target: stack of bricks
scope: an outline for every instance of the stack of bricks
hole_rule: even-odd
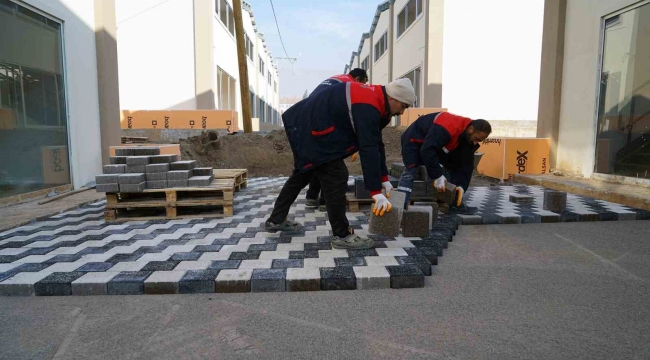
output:
[[[156,147],[138,147],[136,148],[122,148],[116,149],[116,156],[110,157],[110,164],[103,167],[103,175],[96,176],[97,192],[115,193],[120,192],[141,192],[146,189],[160,189],[180,187],[201,187],[210,186],[214,179],[213,168],[197,168],[197,161],[179,161],[178,155],[160,155],[160,149]]]

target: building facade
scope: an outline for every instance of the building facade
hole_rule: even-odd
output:
[[[204,0],[146,0],[140,1],[116,0],[116,10],[121,108],[131,110],[190,110],[203,109],[236,110],[239,115],[239,129],[243,128],[240,93],[240,85],[235,34],[234,13],[231,0],[208,1]],[[247,2],[242,2],[248,73],[252,112],[252,116],[260,119],[260,123],[281,124],[279,100],[279,80],[277,66],[264,40],[264,35],[257,29],[252,7]]]

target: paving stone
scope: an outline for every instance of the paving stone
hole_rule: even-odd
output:
[[[223,245],[197,245],[193,250],[193,252],[199,252],[203,253],[208,252],[218,252],[222,249]]]
[[[418,267],[422,273],[426,276],[431,276],[431,268],[432,264],[428,259],[423,256],[417,255],[401,257],[396,257],[396,259],[400,265],[413,265]]]
[[[254,269],[251,279],[251,292],[284,292],[286,289],[286,269]]]
[[[119,274],[115,272],[90,272],[71,282],[72,295],[80,295],[84,296],[97,295],[107,295],[107,283],[114,277]]]
[[[194,168],[192,171],[192,176],[214,176],[213,173],[213,168],[211,167],[203,167],[199,168]]]
[[[237,269],[239,268],[241,264],[241,260],[218,260],[216,261],[212,261],[212,262],[208,267],[208,269],[213,270],[233,269]]]
[[[365,263],[369,266],[379,266],[400,265],[397,261],[394,256],[367,256],[369,257],[365,257]]]
[[[103,168],[103,174],[122,174],[126,172],[126,165],[122,164],[118,164],[114,165],[104,165]]]
[[[146,166],[144,165],[131,166],[127,165],[125,173],[130,174],[144,174],[146,170]]]
[[[558,213],[565,212],[566,208],[567,193],[565,192],[549,190],[544,191],[544,200],[543,209],[553,212]]]
[[[119,184],[115,183],[113,184],[97,184],[96,187],[96,192],[116,193],[120,192],[119,191]]]
[[[253,273],[253,269],[225,269],[220,271],[215,281],[215,292],[220,293],[226,293],[249,292],[251,291],[251,278]]]
[[[183,294],[206,293],[215,293],[215,281],[220,271],[217,269],[208,269],[206,270],[188,270],[178,283],[179,293]]]
[[[144,281],[150,276],[152,272],[146,271],[127,271],[120,273],[111,279],[107,284],[107,293],[110,295],[139,295],[144,293]]]
[[[521,222],[521,216],[515,213],[497,213],[497,216],[501,217],[501,223],[504,224],[520,224]]]
[[[306,267],[314,267],[318,268],[333,267],[335,266],[335,263],[334,258],[304,258],[303,262],[303,266]]]
[[[174,269],[180,262],[181,261],[151,261],[146,264],[141,270],[142,271],[170,271]]]
[[[164,189],[168,187],[168,183],[167,180],[162,180],[158,181],[146,181],[146,188],[149,189]]]
[[[288,268],[286,275],[286,291],[321,291],[321,280],[319,267],[310,267],[308,268]]]
[[[384,213],[384,215],[380,217],[375,215],[371,213],[369,216],[369,228],[368,230],[370,234],[374,234],[387,236],[394,237],[399,236],[400,220],[399,215],[399,211],[392,211]]]
[[[173,269],[176,270],[203,270],[208,268],[212,263],[212,261],[204,260],[188,260],[184,261],[180,261],[180,263]]]
[[[202,187],[209,186],[215,178],[212,176],[192,176],[194,177],[190,177],[188,181],[188,185],[191,187]]]
[[[344,258],[336,258],[334,259],[336,267],[349,266],[364,266],[366,265],[365,261],[363,257],[346,257]]]
[[[104,174],[102,175],[96,175],[95,178],[96,184],[117,184],[118,182],[119,174]]]
[[[532,205],[534,202],[534,197],[529,195],[516,194],[512,194],[510,195],[509,196],[509,202],[522,205]]]
[[[136,156],[143,156],[160,155],[160,148],[158,147],[137,147],[133,148],[133,155]]]
[[[126,165],[126,162],[127,156],[113,156],[109,157],[109,162],[111,165],[122,164]]]
[[[469,215],[459,214],[455,216],[457,216],[461,219],[462,223],[462,225],[481,225],[482,223],[482,216],[480,215]]]
[[[261,255],[261,251],[254,251],[240,252],[234,251],[236,252],[232,252],[229,258],[231,260],[254,260],[259,259],[260,255]]]
[[[188,187],[188,181],[186,180],[167,180],[168,187],[171,188]]]
[[[590,212],[579,212],[577,213],[578,221],[583,222],[594,221],[598,221],[598,213]]]
[[[82,272],[55,272],[34,284],[34,294],[37,296],[61,296],[72,295],[72,290],[71,283],[85,274]]]
[[[431,226],[430,215],[428,213],[415,210],[405,210],[404,213],[402,223],[402,235],[405,237],[425,237],[429,235],[429,231]]]
[[[185,271],[154,271],[144,282],[144,294],[175,294],[179,293],[179,280],[185,275]]]
[[[150,157],[148,156],[128,156],[126,162],[127,168],[127,170],[129,166],[145,166],[149,164],[150,164]]]
[[[430,183],[418,180],[415,180],[413,184],[413,190],[411,194],[411,197],[416,198],[428,197],[427,189],[430,185]]]
[[[83,272],[103,272],[107,271],[115,265],[113,263],[103,262],[90,262],[81,266],[77,269],[74,271]]]
[[[178,155],[155,155],[150,157],[150,164],[167,164],[178,161]]]
[[[147,174],[152,173],[165,173],[169,171],[170,169],[170,165],[166,163],[161,163],[163,164],[152,164],[146,165],[145,169],[147,169],[145,171]]]
[[[123,157],[129,156],[133,156],[134,154],[134,148],[116,148],[115,151],[116,156],[125,156]]]
[[[353,267],[333,267],[331,268],[320,268],[321,278],[321,290],[356,290],[356,278],[354,272]]]
[[[301,259],[274,259],[272,262],[272,268],[275,269],[298,268],[302,268],[303,266],[303,260]]]
[[[191,170],[173,170],[175,171],[171,171],[167,172],[167,180],[188,180],[191,174]]]
[[[636,218],[637,214],[633,212],[629,211],[624,211],[626,212],[619,212],[617,213],[619,222],[620,221],[630,221],[637,220]]]
[[[437,202],[414,202],[414,206],[422,207],[423,206],[430,207],[432,210],[432,225],[438,222],[438,220],[439,206]]]
[[[440,213],[444,214],[448,214],[449,212],[449,205],[444,203],[439,203],[438,205],[438,209]]]
[[[397,266],[387,266],[386,268],[390,275],[390,287],[395,289],[404,288],[417,288],[424,287],[424,275],[418,267],[414,265],[401,265]]]
[[[166,181],[167,179],[167,172],[163,172],[159,173],[146,173],[145,177],[147,182],[152,181]]]
[[[556,223],[560,221],[560,215],[558,214],[541,214],[543,215],[539,215],[542,223]]]
[[[405,166],[402,162],[395,162],[391,164],[390,169],[395,171],[401,175],[404,172]]]
[[[394,189],[391,193],[391,197],[389,199],[390,202],[393,207],[393,209],[403,209],[405,204],[406,197],[406,193],[401,191],[397,190]]]
[[[455,201],[456,197],[456,187],[454,184],[447,182],[446,184],[446,188],[444,192],[435,192],[435,195],[438,200],[448,205],[453,203]]]
[[[372,198],[369,191],[365,189],[365,184],[363,179],[361,178],[357,178],[354,183],[355,185],[355,198],[358,199],[372,199]]]
[[[133,193],[137,192],[141,192],[145,190],[146,188],[146,182],[142,182],[139,184],[120,184],[120,192],[124,192],[126,193],[133,192]]]
[[[425,258],[432,265],[438,265],[438,256],[443,256],[442,255],[442,247],[439,255],[437,249],[432,247],[421,247],[419,248],[410,248],[404,249],[406,253],[410,256],[414,257],[418,257],[420,256]],[[392,265],[394,264],[389,264]]]
[[[390,280],[390,275],[384,266],[355,266],[353,269],[356,279],[356,289],[362,290],[377,289],[383,289],[390,288],[391,283]]]
[[[271,259],[262,259],[260,260],[242,260],[239,268],[242,269],[271,269],[273,260]]]
[[[187,161],[180,161],[174,162],[170,164],[170,167],[172,171],[183,170],[191,170],[197,167],[197,162],[194,160],[189,160]]]
[[[138,185],[144,182],[146,182],[146,178],[144,173],[139,173],[134,174],[125,174],[119,175],[118,182],[120,185],[127,184],[133,184]]]
[[[347,250],[349,258],[350,257],[374,257],[378,256],[376,250],[374,249],[366,249],[358,250],[350,249],[352,250]]]

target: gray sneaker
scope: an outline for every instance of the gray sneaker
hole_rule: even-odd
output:
[[[317,199],[306,199],[305,203],[305,207],[308,208],[315,208],[319,206],[319,200]]]
[[[370,249],[374,247],[374,240],[367,238],[363,238],[355,234],[351,234],[343,238],[335,237],[332,242],[332,247],[335,249]]]
[[[278,224],[276,224],[268,220],[265,223],[265,231],[270,232],[274,233],[280,231],[292,231],[296,230],[299,226],[300,224],[296,222],[289,219],[285,219],[282,223]]]

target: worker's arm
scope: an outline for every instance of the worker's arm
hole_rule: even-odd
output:
[[[480,146],[468,144],[462,144],[450,154],[450,161],[460,165],[450,170],[449,179],[448,179],[451,183],[461,187],[467,192],[474,170],[474,154]]]
[[[443,170],[440,165],[440,160],[438,157],[438,151],[442,151],[443,146],[448,143],[451,137],[448,131],[441,126],[434,123],[428,133],[420,150],[422,158],[428,174],[431,179],[437,179],[443,175]]]
[[[352,105],[352,114],[358,143],[359,153],[364,178],[365,188],[370,191],[371,195],[375,195],[381,193],[382,185],[381,177],[382,169],[382,156],[379,149],[381,140],[381,136],[379,124],[380,113],[375,107],[369,104],[360,103]],[[384,156],[383,166],[385,167],[385,154]]]
[[[387,168],[386,161],[385,146],[383,142],[383,139],[380,131],[380,135],[379,146],[378,145],[380,156],[380,167],[381,165],[380,173],[382,182],[387,181],[388,181],[388,177],[389,173]]]

